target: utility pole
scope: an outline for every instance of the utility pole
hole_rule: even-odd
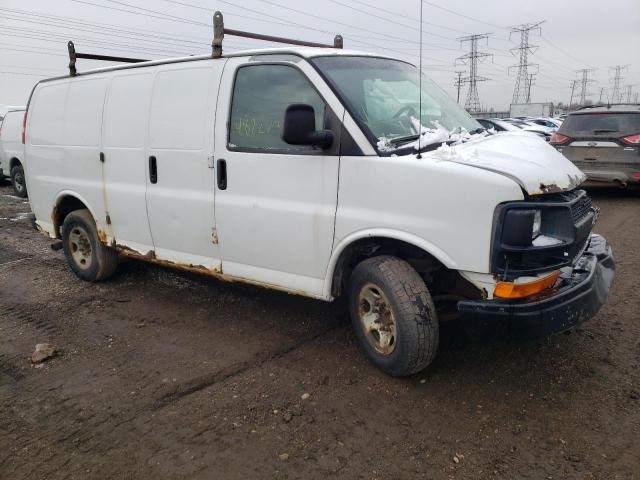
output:
[[[463,85],[462,74],[466,72],[462,71],[456,71],[457,78],[454,82],[454,86],[457,87],[457,102],[459,105],[460,101],[460,96],[461,86]]]
[[[461,44],[465,42],[469,42],[470,48],[469,53],[457,58],[455,62],[459,61],[469,66],[469,77],[460,78],[463,82],[468,84],[469,86],[465,102],[465,109],[471,112],[476,112],[480,111],[480,102],[477,87],[477,82],[487,81],[489,78],[478,75],[478,61],[482,62],[488,57],[493,57],[493,54],[478,51],[478,44],[480,40],[486,39],[488,44],[488,39],[489,33],[483,34],[476,34],[463,37],[460,38]]]
[[[628,69],[628,65],[618,65],[610,67],[609,66],[609,70],[613,70],[614,74],[611,80],[613,84],[612,91],[611,99],[611,103],[617,103],[621,102],[620,82],[624,79],[621,75],[622,71]]]
[[[602,102],[602,98],[604,91],[604,87],[601,87],[600,96],[599,94],[599,99],[598,103],[601,104]]]
[[[571,96],[570,101],[568,106],[568,110],[570,110],[573,103],[574,92],[578,81],[577,80],[573,80],[571,84]]]
[[[519,61],[518,65],[510,66],[508,71],[516,67],[518,68],[514,90],[513,92],[512,103],[527,103],[528,90],[527,86],[529,78],[528,68],[536,68],[536,74],[539,64],[533,64],[528,62],[528,54],[534,52],[537,46],[529,44],[529,35],[531,31],[536,31],[540,34],[542,21],[536,23],[522,24],[511,28],[510,34],[510,38],[513,33],[520,33],[520,46],[515,48],[511,49],[511,53],[515,56],[517,51],[519,56]]]
[[[526,83],[526,102],[524,103],[530,103],[531,101],[531,88],[534,82],[535,78],[534,79],[535,75],[536,74],[532,73],[528,75]]]
[[[585,105],[586,97],[590,95],[587,91],[587,85],[595,81],[589,78],[590,73],[594,72],[594,69],[586,68],[585,69],[577,70],[577,73],[581,75],[581,79],[579,79],[580,85],[581,85],[580,90],[580,105],[583,106]]]

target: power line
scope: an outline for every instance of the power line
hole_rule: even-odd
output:
[[[465,109],[472,112],[476,112],[480,111],[480,102],[477,87],[477,82],[487,81],[490,78],[478,75],[478,63],[493,55],[493,54],[478,51],[478,42],[483,39],[486,39],[488,44],[488,38],[490,34],[487,33],[483,34],[474,34],[460,38],[461,44],[468,41],[470,46],[470,52],[457,58],[461,62],[469,65],[469,76],[461,80],[468,84],[469,86],[465,103]]]
[[[512,103],[530,103],[527,99],[530,95],[530,86],[527,87],[529,77],[528,68],[533,67],[539,68],[539,64],[533,64],[528,62],[528,54],[534,51],[538,47],[529,44],[529,35],[531,31],[537,31],[541,33],[541,25],[543,21],[524,24],[512,27],[510,33],[510,38],[513,33],[520,33],[520,46],[515,48],[511,49],[512,55],[519,51],[519,58],[518,71],[513,92]],[[509,70],[514,67],[513,65]]]
[[[463,18],[469,19],[470,20],[497,28],[504,29],[505,27],[484,21],[485,20],[478,19],[455,11],[441,6],[425,0],[421,0],[422,2],[431,6]]]

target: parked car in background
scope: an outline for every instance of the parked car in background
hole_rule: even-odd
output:
[[[640,187],[640,104],[632,105],[626,104],[585,108],[569,114],[558,131],[552,136],[551,143],[571,161],[587,175],[587,183],[594,185],[618,185],[622,187],[632,186]]]
[[[550,137],[551,134],[557,130],[557,127],[550,127],[536,123],[531,119],[527,119],[525,120],[509,118],[504,120],[509,122],[526,130],[530,130],[542,132]]]
[[[555,132],[560,126],[562,122],[552,118],[541,117],[537,118],[529,119],[528,122],[533,124],[542,126],[551,129],[551,133]]]
[[[27,190],[24,169],[24,146],[22,136],[22,130],[25,111],[24,107],[9,109],[0,125],[0,175],[6,176],[10,176],[14,191],[16,195],[23,198],[27,196]]]
[[[506,121],[502,119],[477,119],[478,122],[486,128],[489,129],[493,128],[496,132],[511,131],[522,131],[522,130],[530,132],[548,141],[549,141],[550,136],[541,131],[536,130],[535,127],[528,127],[517,125],[515,123]]]
[[[548,142],[550,140],[551,132],[547,131],[547,128],[539,125],[532,124],[526,121],[509,118],[503,121],[518,128],[522,130],[534,133],[543,138]]]

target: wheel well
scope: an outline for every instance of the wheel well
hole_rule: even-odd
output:
[[[9,163],[9,168],[10,170],[16,166],[20,166],[21,164],[22,163],[18,159],[14,157],[13,159],[12,157]]]
[[[355,241],[344,249],[337,261],[332,280],[332,295],[336,297],[341,295],[345,291],[348,280],[355,266],[365,259],[381,255],[391,255],[402,259],[410,263],[426,280],[434,271],[446,269],[444,265],[429,253],[409,243],[400,240],[382,237],[369,237]]]
[[[81,201],[75,197],[68,195],[58,201],[57,205],[54,207],[52,215],[52,220],[57,238],[61,238],[60,228],[62,225],[67,215],[73,211],[83,209],[87,209],[87,206]]]

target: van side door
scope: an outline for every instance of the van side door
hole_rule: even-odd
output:
[[[153,249],[153,242],[147,216],[146,193],[147,186],[146,141],[149,107],[153,82],[153,71],[140,72],[133,69],[117,73],[112,77],[108,88],[103,117],[101,155],[105,209],[111,223],[107,225],[107,233],[117,245],[138,252],[143,255]]]
[[[148,216],[153,240],[155,258],[189,267],[218,273],[220,265],[218,242],[215,230],[214,203],[214,172],[209,158],[213,150],[213,137],[215,106],[224,60],[206,60],[163,65],[159,67],[154,80],[149,116],[149,131],[147,155],[147,187],[146,196]]]
[[[225,67],[219,97],[215,135],[215,156],[217,181],[216,217],[224,274],[253,282],[313,296],[320,296],[333,243],[339,168],[340,121],[345,111],[338,102],[330,106],[316,85],[329,91],[313,68],[300,58],[286,62],[256,58],[230,58]],[[316,118],[316,129],[328,128],[334,130],[335,142],[329,149],[286,144],[280,137],[285,107],[292,103],[305,103],[313,106]]]

